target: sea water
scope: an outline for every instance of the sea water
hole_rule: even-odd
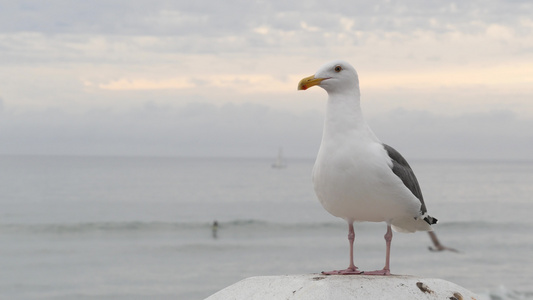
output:
[[[250,276],[312,273],[346,267],[348,263],[347,224],[324,211],[314,195],[311,179],[312,160],[289,160],[285,169],[271,169],[272,159],[221,159],[120,157],[0,156],[0,299],[202,299],[231,284]],[[427,233],[395,234],[392,242],[391,273],[439,278],[454,282],[481,295],[485,299],[533,299],[533,162],[412,161],[411,165],[417,174],[430,214],[440,220],[434,230],[444,245],[457,249],[460,253],[428,251],[431,243]],[[383,223],[356,223],[355,262],[363,271],[383,268],[385,252],[384,234],[387,226]]]

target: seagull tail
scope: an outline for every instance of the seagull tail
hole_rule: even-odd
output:
[[[430,225],[437,224],[438,221],[439,220],[426,214],[423,216],[422,216],[424,221],[428,223]]]
[[[401,232],[408,233],[418,231],[433,231],[431,225],[436,224],[438,220],[426,214],[416,218],[408,218],[396,219],[392,220],[391,224],[393,229],[397,232]]]

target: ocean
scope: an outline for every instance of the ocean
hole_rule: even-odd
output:
[[[202,299],[229,285],[250,276],[312,273],[346,267],[348,263],[347,225],[322,209],[314,194],[311,179],[312,160],[288,160],[285,169],[271,169],[271,159],[110,157],[36,156],[0,156],[0,299]],[[410,162],[418,177],[430,214],[440,220],[434,230],[444,245],[460,251],[429,252],[430,240],[425,231],[412,234],[395,233],[392,241],[391,270],[393,274],[406,274],[445,279],[478,293],[484,299],[533,299],[533,162],[451,161],[415,161]],[[383,268],[385,251],[384,235],[386,228],[385,223],[355,223],[355,262],[363,271]],[[212,225],[215,220],[219,224],[215,231]]]

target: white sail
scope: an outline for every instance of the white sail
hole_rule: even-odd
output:
[[[276,160],[273,164],[272,162],[272,168],[276,168],[278,169],[285,168],[286,166],[286,164],[283,158],[283,153],[282,148],[279,148],[278,155]]]

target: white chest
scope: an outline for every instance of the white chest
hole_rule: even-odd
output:
[[[315,191],[320,202],[327,211],[338,217],[353,221],[371,221],[375,222],[386,221],[392,217],[389,212],[396,211],[401,212],[400,204],[403,197],[412,197],[404,194],[405,189],[401,180],[395,176],[390,168],[390,160],[383,147],[380,143],[374,142],[344,143],[340,144],[332,142],[322,144],[313,171],[313,179]]]

